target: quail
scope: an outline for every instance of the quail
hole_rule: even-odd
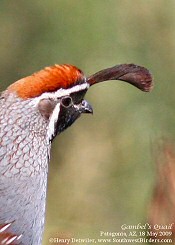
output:
[[[102,70],[86,78],[81,70],[74,66],[65,64],[67,65],[56,65],[48,67],[34,74],[19,80],[10,85],[6,90],[1,93],[0,100],[0,244],[27,245],[41,245],[44,225],[48,165],[50,157],[50,150],[53,139],[77,120],[82,113],[93,113],[92,107],[84,98],[89,87],[100,82],[111,80],[120,80],[131,84],[143,91],[147,92],[151,90],[153,84],[151,74],[146,68],[132,64],[123,64]]]

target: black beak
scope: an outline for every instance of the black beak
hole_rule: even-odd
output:
[[[82,106],[81,107],[82,113],[89,113],[93,114],[93,109],[91,105],[85,100],[82,101]]]

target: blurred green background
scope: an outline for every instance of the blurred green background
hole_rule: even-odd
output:
[[[148,67],[154,76],[155,88],[151,93],[144,93],[125,83],[113,81],[94,86],[87,93],[86,98],[94,107],[94,116],[83,115],[75,124],[56,139],[53,144],[49,175],[47,203],[47,219],[45,233],[44,245],[49,245],[48,237],[99,237],[99,231],[121,231],[121,225],[126,223],[132,225],[146,222],[147,215],[155,179],[155,165],[154,148],[158,143],[159,139],[165,136],[175,138],[175,115],[174,110],[175,98],[174,94],[175,86],[175,40],[175,1],[157,0],[55,0],[49,1],[29,0],[19,0],[15,1],[0,0],[0,90],[4,89],[15,80],[28,75],[49,65],[67,63],[76,65],[89,75],[103,68],[122,63],[134,63]]]

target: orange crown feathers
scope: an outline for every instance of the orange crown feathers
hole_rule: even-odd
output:
[[[30,76],[21,79],[14,83],[8,87],[8,91],[17,93],[18,96],[24,99],[37,97],[46,92],[52,92],[56,91],[61,88],[66,89],[73,87],[75,85],[81,84],[86,81],[83,72],[76,67],[71,65],[56,65],[54,66],[48,67]],[[91,86],[98,83],[105,81],[114,80],[120,80],[131,84],[141,90],[145,92],[149,92],[153,87],[153,80],[152,76],[149,71],[144,67],[139,66],[134,64],[120,64],[110,68],[104,69],[92,75],[87,78],[87,83]]]
[[[24,99],[37,97],[38,96],[45,92],[53,92],[61,88],[66,89],[71,87],[77,84],[79,84],[83,83],[85,78],[83,72],[76,67],[71,65],[54,65],[56,66],[47,67],[44,69],[30,76],[21,79],[17,81],[8,87],[8,91],[15,92],[20,97]]]

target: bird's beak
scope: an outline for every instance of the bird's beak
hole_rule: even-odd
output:
[[[81,107],[82,113],[89,113],[93,114],[93,109],[91,105],[85,100],[82,101],[82,106]]]

